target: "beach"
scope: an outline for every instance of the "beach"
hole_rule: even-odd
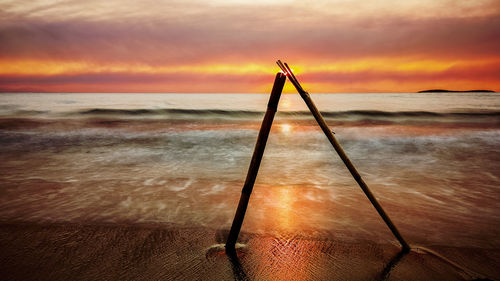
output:
[[[99,225],[53,224],[43,225],[3,224],[0,228],[0,241],[2,249],[0,266],[3,280],[206,280],[471,280],[499,275],[498,265],[500,251],[474,248],[463,248],[440,246],[431,247],[446,257],[452,259],[466,271],[418,249],[406,254],[401,254],[396,244],[377,244],[370,241],[345,242],[332,238],[314,239],[294,236],[279,237],[242,233],[242,241],[246,247],[238,249],[238,258],[228,258],[222,248],[224,234],[214,229],[156,225]],[[480,271],[483,275],[478,275],[466,267]]]
[[[151,280],[450,280],[499,279],[500,245],[500,187],[500,96],[496,93],[447,93],[311,94],[313,99],[364,179],[413,250],[407,254],[400,253],[398,243],[350,175],[297,95],[283,94],[243,225],[237,260],[224,255],[223,245],[233,218],[267,102],[268,94],[26,94],[0,95],[0,259],[2,280]]]

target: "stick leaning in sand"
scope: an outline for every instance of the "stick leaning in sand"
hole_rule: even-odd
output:
[[[321,114],[310,97],[309,93],[304,90],[286,63],[283,64],[279,59],[276,63],[288,77],[310,110],[317,122],[351,174],[370,201],[396,238],[400,243],[404,252],[409,251],[410,247],[391,220],[382,207],[378,202],[348,157],[328,126]]]
[[[286,76],[284,73],[278,72],[275,79],[268,105],[259,133],[254,151],[242,191],[240,199],[232,225],[230,231],[226,244],[226,253],[230,255],[235,255],[235,245],[241,228],[248,204],[249,200],[257,175],[270,131],[274,118],[282,91],[286,80]]]

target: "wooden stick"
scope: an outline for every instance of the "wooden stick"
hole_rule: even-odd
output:
[[[267,108],[259,133],[254,151],[243,188],[238,206],[235,215],[230,231],[226,244],[226,254],[235,255],[235,246],[243,221],[251,194],[257,175],[270,131],[275,114],[277,110],[278,103],[286,80],[286,75],[280,72],[275,75],[276,76]]]
[[[409,251],[410,247],[391,220],[382,207],[378,202],[348,157],[330,129],[324,119],[307,92],[303,89],[287,64],[283,65],[279,59],[277,63],[280,67],[287,75],[289,79],[295,87],[303,99],[319,125],[330,142],[340,157],[351,174],[377,211],[402,246],[403,251]]]

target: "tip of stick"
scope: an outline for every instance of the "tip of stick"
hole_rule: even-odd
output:
[[[288,74],[287,70],[284,65],[281,61],[282,60],[277,60],[276,62],[279,67],[280,67],[281,71],[281,73],[282,73],[286,76],[288,76]]]

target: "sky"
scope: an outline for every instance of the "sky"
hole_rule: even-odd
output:
[[[278,58],[289,63],[306,90],[312,93],[335,92],[414,92],[419,90],[439,88],[456,90],[487,89],[500,91],[500,1],[482,0],[398,0],[361,1],[331,0],[302,1],[288,0],[220,0],[214,1],[182,0],[178,1],[144,0],[62,0],[0,0],[0,92],[161,92],[238,93],[269,92],[275,75],[279,70],[275,62]],[[284,92],[294,92],[292,86],[288,82]]]

